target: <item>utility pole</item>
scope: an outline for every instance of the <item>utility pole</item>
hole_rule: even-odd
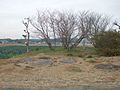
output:
[[[22,35],[25,39],[25,43],[27,50],[28,53],[29,51],[29,44],[30,34],[28,29],[30,21],[30,19],[28,18],[24,18],[23,23],[26,29],[23,31],[27,34],[23,35]]]

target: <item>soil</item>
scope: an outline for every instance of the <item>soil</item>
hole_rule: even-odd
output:
[[[120,69],[99,69],[95,68],[95,65],[100,64],[109,64],[120,65],[120,57],[101,57],[85,58],[75,57],[57,56],[52,56],[40,54],[38,55],[33,57],[23,58],[17,58],[4,60],[0,60],[0,88],[31,88],[46,87],[50,87],[75,86],[87,85],[92,86],[101,86],[116,87],[120,87]],[[47,59],[47,61],[43,62],[44,58],[45,60]],[[42,65],[41,66],[41,61],[44,64]],[[62,60],[66,60],[65,62]],[[94,59],[94,62],[90,62],[93,61]],[[70,62],[68,61],[69,59],[70,61]],[[47,57],[48,57],[50,58],[46,58]]]

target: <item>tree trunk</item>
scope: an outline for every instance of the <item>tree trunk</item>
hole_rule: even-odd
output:
[[[81,36],[70,48],[71,49],[77,47],[83,39],[85,37]]]
[[[50,41],[46,40],[47,46],[48,44],[49,49],[53,50],[52,43],[51,45]]]

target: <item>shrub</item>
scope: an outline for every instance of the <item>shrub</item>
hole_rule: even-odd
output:
[[[67,56],[73,56],[73,54],[69,53],[68,52]]]
[[[100,55],[109,56],[116,56],[120,55],[120,32],[114,31],[105,31],[107,32],[103,32],[98,34],[94,36],[94,40],[95,44],[94,43],[95,48],[97,48],[98,53],[102,54]]]
[[[88,54],[87,58],[93,58],[93,56],[89,55]]]

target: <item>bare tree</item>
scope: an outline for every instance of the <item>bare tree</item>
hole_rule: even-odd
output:
[[[45,40],[45,41],[51,50],[52,48],[51,38],[52,36],[52,31],[50,27],[49,18],[49,17],[48,13],[42,12],[41,14],[38,10],[38,14],[37,14],[36,18],[30,20],[31,25],[36,29],[36,32],[39,37]]]
[[[87,35],[89,31],[91,28],[91,22],[92,24],[91,19],[89,16],[89,12],[83,11],[85,12],[80,12],[77,18],[77,24],[78,34],[75,34],[77,35],[73,38],[75,38],[75,42],[71,45],[71,48],[77,47],[80,43]]]
[[[74,32],[75,34],[76,26],[76,16],[73,14],[69,12],[66,13],[62,12],[58,12],[58,15],[56,19],[55,20],[56,29],[56,33],[61,40],[61,42],[63,46],[65,49],[69,49],[71,44],[72,44],[72,39]]]
[[[58,11],[50,12],[51,11],[41,12],[41,14],[38,10],[37,18],[35,19],[31,19],[31,23],[33,27],[37,30],[37,34],[42,38],[45,39],[46,43],[48,44],[49,48],[52,48],[52,44],[51,39],[55,40],[54,41],[55,47],[56,45],[56,40],[59,39],[61,40],[62,46],[66,49],[71,49],[77,47],[84,38],[88,38],[92,43],[94,43],[91,38],[92,36],[101,31],[105,31],[109,23],[109,19],[108,18],[101,15],[97,14],[93,12],[90,12],[86,11],[78,13],[66,12],[62,12]]]
[[[96,35],[101,32],[103,32],[110,29],[109,24],[110,26],[110,18],[106,16],[102,15],[92,12],[91,14],[90,12],[89,18],[91,18],[92,23],[91,24],[91,28],[89,30],[89,34],[88,32],[87,39],[94,45],[95,44],[93,39],[91,39],[95,36],[93,35]]]
[[[92,22],[92,17],[91,17],[89,12],[83,11],[85,12],[81,12],[78,14],[74,14],[69,12],[65,13],[60,13],[59,11],[59,15],[58,17],[60,18],[56,19],[57,29],[58,27],[57,32],[61,40],[64,47],[64,48],[69,49],[70,49],[74,48],[78,46],[82,40],[88,36],[88,34],[92,28],[93,20]]]
[[[53,33],[54,46],[55,45],[56,47],[57,38],[56,31],[56,27],[55,23],[57,22],[55,22],[56,16],[56,12],[53,12],[47,11],[49,16],[49,25],[52,31],[51,33]]]
[[[117,26],[118,26],[119,30],[120,29],[120,25],[116,22],[112,23]]]

